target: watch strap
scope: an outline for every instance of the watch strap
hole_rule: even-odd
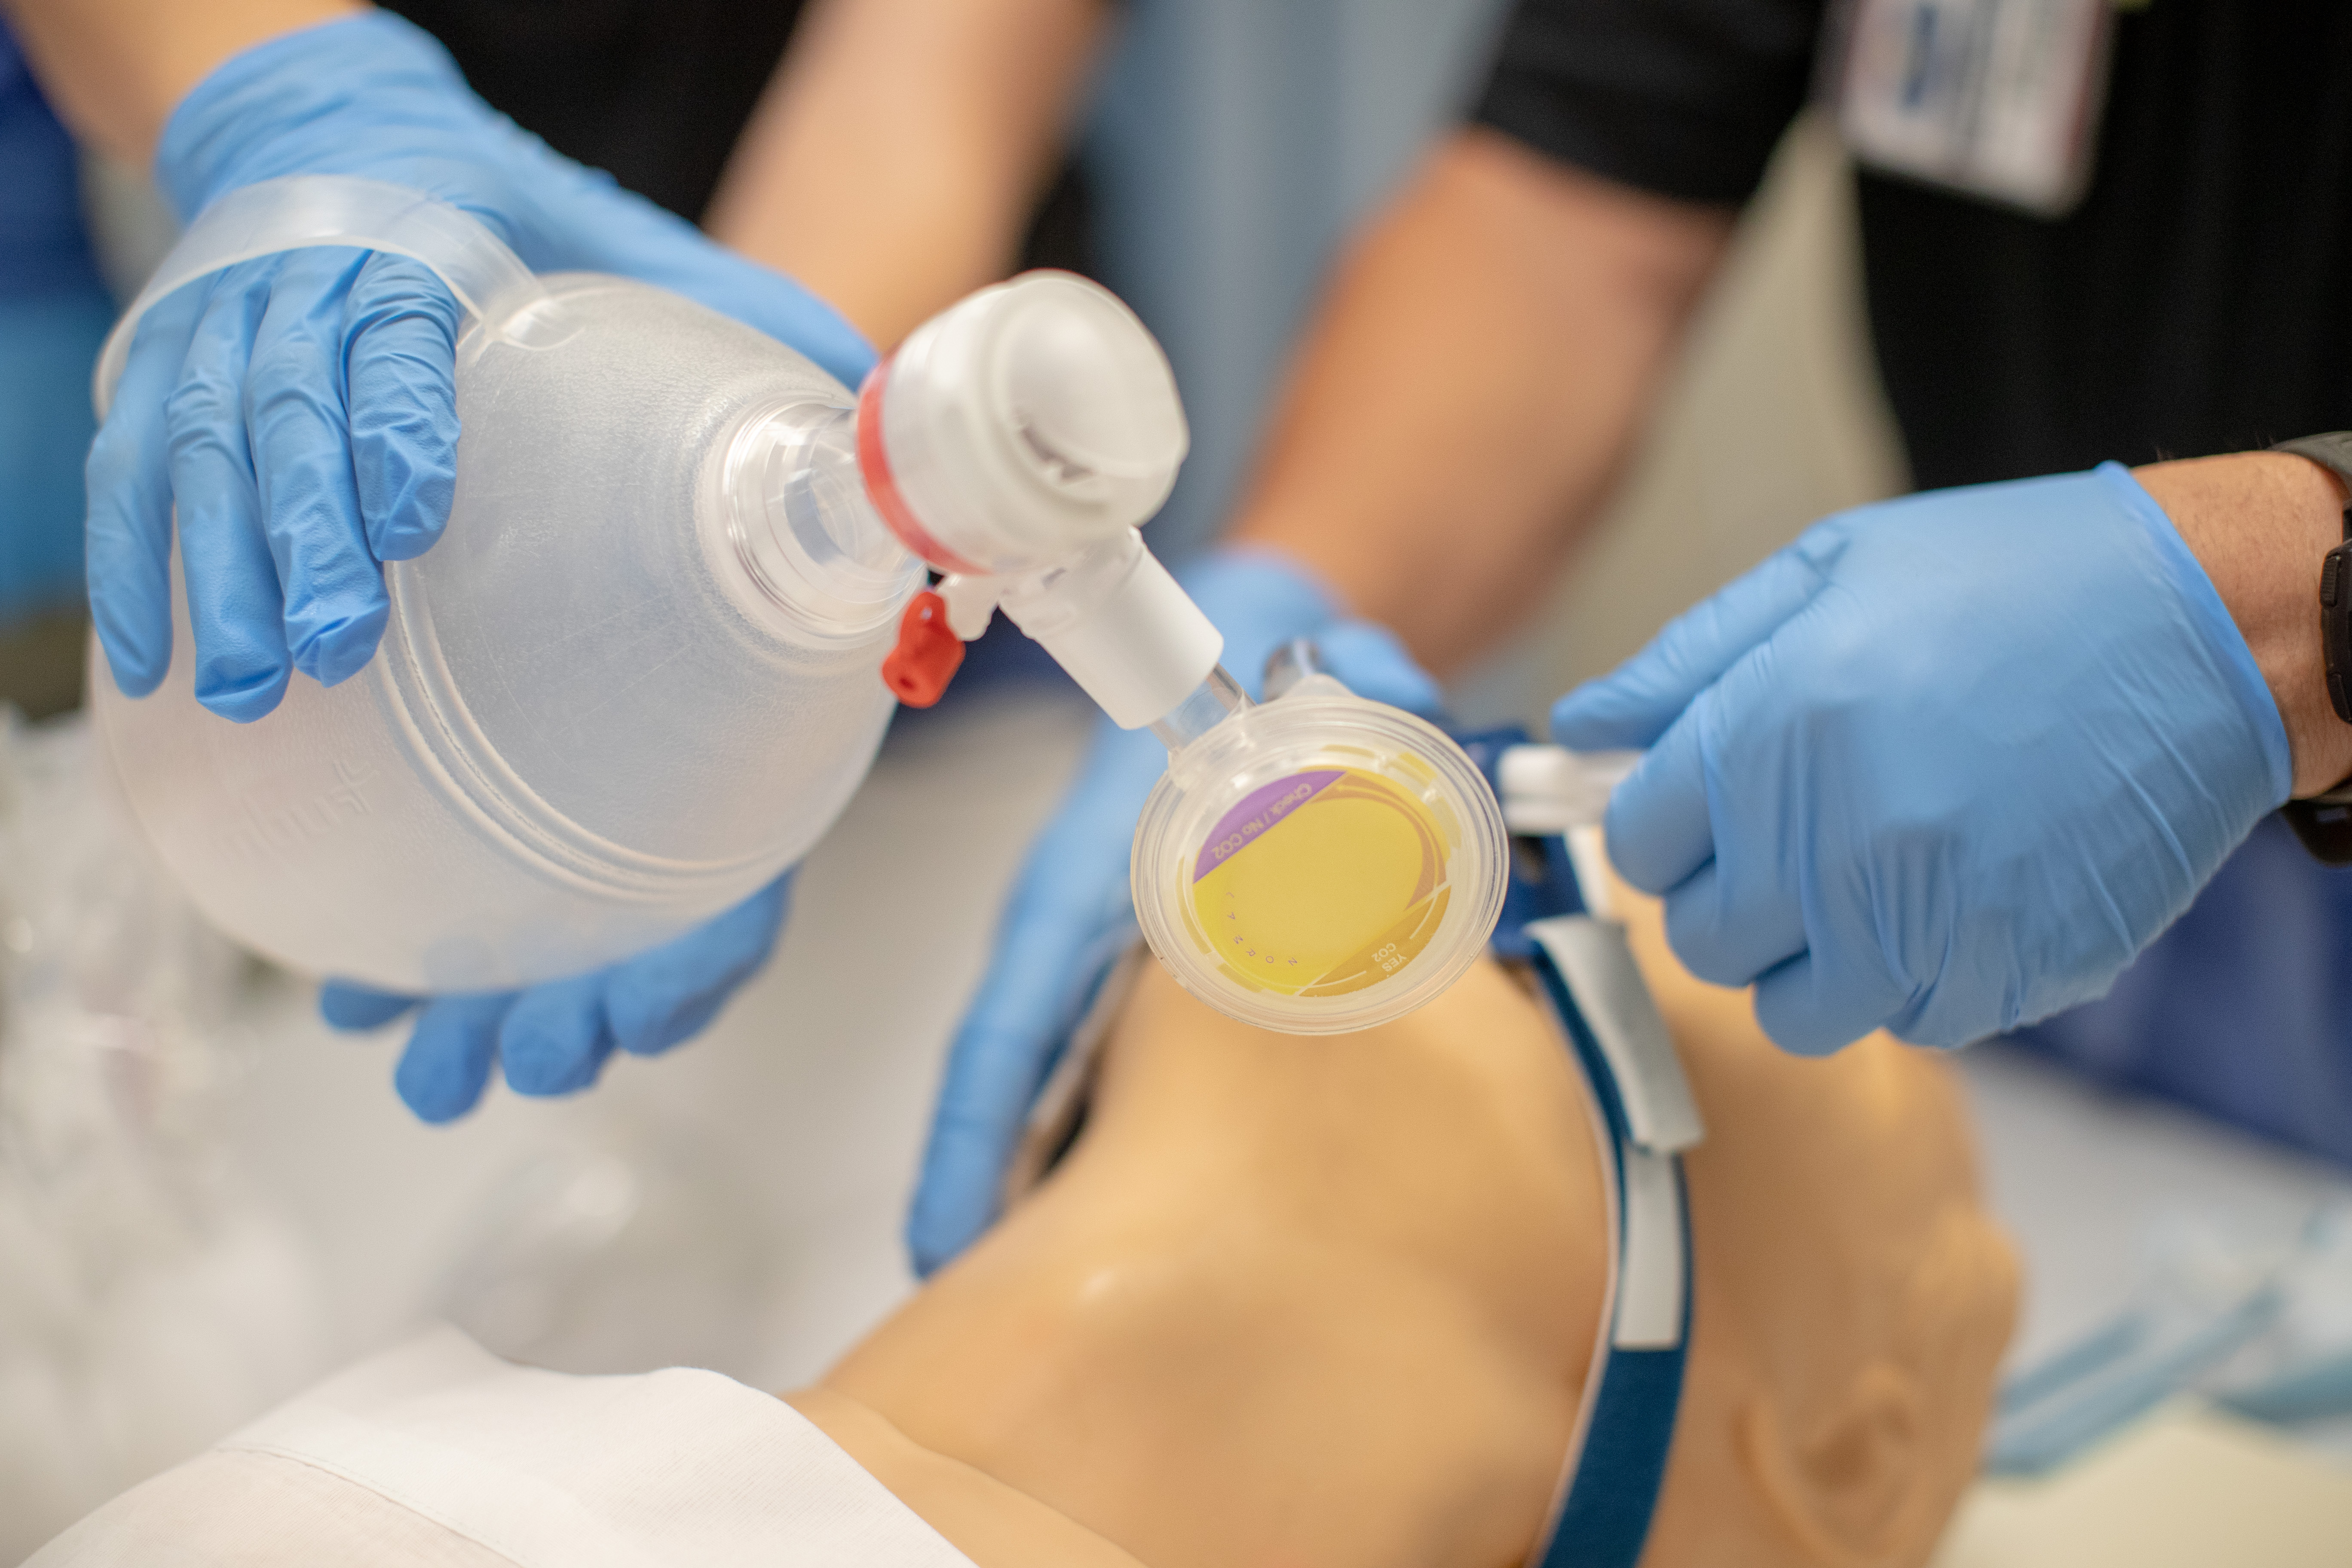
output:
[[[2344,542],[2332,548],[2323,559],[2319,592],[2323,657],[2330,702],[2340,721],[2352,724],[2352,499],[2347,499]],[[2352,779],[2317,796],[2289,801],[2281,812],[2308,851],[2330,866],[2352,864]],[[2276,444],[2273,450],[2301,456],[2331,470],[2345,486],[2347,498],[2352,498],[2352,431],[2311,435]]]
[[[2352,803],[2335,801],[2332,796],[2328,797],[2292,800],[2280,808],[2280,813],[2307,851],[2321,863],[2331,866],[2352,865]]]
[[[2352,495],[2352,431],[2340,431],[2308,436],[2277,443],[2273,450],[2304,457],[2328,468],[2346,483],[2348,495]],[[2347,502],[2347,538],[2352,540],[2352,502]]]

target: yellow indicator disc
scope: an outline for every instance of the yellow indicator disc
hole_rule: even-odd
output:
[[[1401,971],[1423,951],[1441,923],[1446,905],[1447,836],[1426,804],[1378,774],[1352,767],[1306,770],[1254,791],[1219,820],[1196,858],[1192,898],[1200,932],[1230,975],[1249,986],[1292,994],[1329,995],[1361,989]]]

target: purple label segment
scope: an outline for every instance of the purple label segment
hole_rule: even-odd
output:
[[[1195,865],[1195,883],[1343,775],[1345,769],[1318,769],[1295,773],[1255,790],[1228,811],[1207,837]]]

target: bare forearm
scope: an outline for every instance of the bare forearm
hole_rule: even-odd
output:
[[[79,138],[130,163],[144,166],[171,112],[192,88],[228,58],[271,37],[361,11],[355,0],[0,0],[0,7],[60,115]]]
[[[1061,154],[1074,110],[1108,22],[1103,0],[822,0],[804,18],[786,61],[740,142],[706,221],[714,238],[793,276],[833,303],[885,348],[950,301],[1010,270],[1026,222]]]
[[[2260,452],[2150,465],[2134,474],[2167,513],[2208,574],[2261,668],[2287,733],[2294,760],[2294,795],[2320,794],[2352,774],[2352,727],[2336,717],[2326,691],[2317,595],[2322,559],[2344,536],[2344,489],[2327,469],[2299,456]]]
[[[1353,612],[1390,624],[1423,662],[1443,674],[1481,653],[1544,595],[1570,548],[1597,513],[1625,462],[1696,300],[1719,260],[1732,223],[1728,213],[1651,197],[1559,165],[1493,132],[1466,131],[1447,142],[1347,258],[1280,405],[1269,449],[1235,522],[1234,540],[1278,547],[1321,574]]]

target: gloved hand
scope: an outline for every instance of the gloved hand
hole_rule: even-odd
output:
[[[455,477],[454,299],[427,269],[398,256],[316,248],[251,261],[181,289],[145,317],[89,461],[89,569],[94,618],[115,680],[127,696],[145,696],[163,678],[172,647],[168,565],[175,504],[200,701],[226,718],[250,721],[276,708],[295,668],[330,686],[360,670],[373,653],[389,611],[380,563],[421,554],[446,523]],[[168,121],[155,159],[158,180],[184,216],[233,188],[290,174],[353,174],[417,189],[465,209],[498,233],[533,270],[584,269],[620,274],[669,288],[791,343],[853,387],[872,365],[872,352],[839,316],[789,279],[711,245],[687,224],[551,152],[475,98],[438,43],[397,17],[378,13],[295,32],[234,57],[196,87]],[[516,1089],[547,1094],[586,1086],[613,1048],[656,1052],[696,1032],[771,950],[785,905],[782,881],[694,933],[599,973],[513,994],[439,998],[425,1005],[396,1079],[404,1098],[428,1121],[460,1115],[478,1099],[495,1052]],[[333,985],[321,999],[330,1023],[364,1028],[394,1017],[411,1002]]]
[[[522,1094],[554,1097],[593,1085],[614,1048],[640,1056],[656,1055],[698,1033],[772,952],[786,912],[792,874],[787,874],[708,924],[659,947],[586,974],[518,991],[426,998],[394,1075],[398,1094],[422,1121],[446,1123],[472,1109],[486,1089],[493,1064],[503,1066],[509,1086]],[[418,999],[331,981],[321,992],[320,1015],[335,1028],[373,1030],[420,1004]]]
[[[915,1268],[926,1276],[962,1251],[994,1219],[1003,1174],[1021,1137],[1030,1108],[1112,964],[1138,935],[1128,876],[1131,846],[1139,811],[1168,762],[1165,746],[1147,730],[1120,731],[1105,720],[1062,806],[1034,844],[1001,921],[988,973],[954,1039],[907,1230]],[[1227,550],[1178,575],[1226,638],[1221,664],[1256,696],[1268,654],[1291,637],[1313,637],[1334,675],[1360,695],[1427,714],[1437,708],[1438,689],[1384,628],[1341,618],[1327,592],[1293,563],[1268,552]]]
[[[453,495],[457,428],[452,374],[458,307],[441,283],[415,261],[348,249],[309,249],[247,262],[178,290],[142,321],[112,406],[90,453],[89,567],[94,619],[116,682],[128,696],[144,696],[163,679],[172,646],[167,565],[175,502],[201,702],[226,718],[249,721],[275,709],[295,668],[330,686],[358,671],[373,654],[389,610],[379,563],[421,554],[445,526]],[[156,177],[184,217],[235,188],[285,174],[330,173],[365,176],[425,192],[479,217],[535,270],[589,269],[629,276],[681,292],[794,345],[853,387],[872,364],[872,352],[835,313],[783,276],[719,249],[682,221],[561,156],[488,109],[430,37],[389,14],[375,13],[292,32],[231,58],[195,87],[168,121],[156,154]]]
[[[1696,975],[1727,986],[1755,983],[1759,1022],[1786,1049],[1823,1054],[1883,1026],[1914,1043],[1956,1046],[2102,994],[2130,959],[2179,915],[2228,854],[2287,795],[2293,772],[2286,733],[2257,665],[2215,589],[2163,511],[2126,469],[2110,463],[2090,473],[1922,494],[1836,515],[1675,622],[1625,666],[1560,700],[1553,733],[1572,748],[1652,747],[1613,797],[1606,822],[1611,857],[1633,885],[1665,896],[1670,943]]]

